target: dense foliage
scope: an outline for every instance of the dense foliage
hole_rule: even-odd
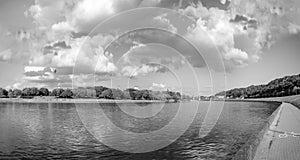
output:
[[[64,90],[59,96],[61,98],[72,98],[73,97],[73,93],[72,90],[68,89]]]
[[[216,96],[225,96],[229,98],[259,98],[274,97],[278,97],[295,95],[300,94],[300,74],[298,75],[288,76],[281,78],[276,79],[264,85],[254,85],[244,88],[236,88],[231,90],[218,93]]]
[[[18,97],[25,98],[32,98],[38,96],[50,96],[60,98],[100,98],[104,99],[127,100],[155,100],[172,101],[176,102],[181,99],[188,99],[190,96],[182,95],[178,92],[166,91],[154,91],[145,89],[141,90],[136,89],[132,88],[129,88],[125,90],[118,89],[114,89],[101,86],[97,86],[95,87],[89,87],[85,88],[81,87],[74,89],[64,89],[60,88],[54,89],[50,91],[46,88],[41,88],[39,89],[35,87],[25,88],[22,91],[18,89],[10,90],[8,91],[4,89],[0,88],[0,97],[5,98],[14,98]]]
[[[9,92],[4,89],[0,88],[0,97],[7,97],[8,93]]]

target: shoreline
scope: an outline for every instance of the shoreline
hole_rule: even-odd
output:
[[[153,100],[119,100],[101,99],[72,99],[54,98],[35,98],[31,99],[13,98],[0,98],[0,103],[166,103],[165,101]]]
[[[259,146],[262,142],[266,141],[264,138],[264,136],[274,121],[277,121],[278,117],[279,116],[282,109],[282,105],[284,104],[282,104],[278,106],[278,107],[269,117],[266,123],[260,131],[255,135],[251,136],[248,140],[239,150],[236,154],[233,160],[248,159],[246,158],[254,159],[255,156]],[[273,102],[272,100],[271,102]]]
[[[300,111],[297,107],[292,104],[284,102],[281,106],[280,111],[276,114],[276,118],[273,119],[267,128],[263,136],[261,141],[258,146],[253,158],[254,160],[267,159],[297,159],[300,155],[297,149],[299,146],[299,139],[296,138],[299,133],[300,129],[297,117],[300,115]]]

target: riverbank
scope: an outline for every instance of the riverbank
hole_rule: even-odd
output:
[[[264,143],[269,140],[269,139],[265,137],[265,135],[273,122],[278,120],[277,119],[279,118],[281,110],[282,110],[282,103],[271,115],[268,119],[267,123],[266,124],[257,135],[252,136],[244,146],[238,151],[233,159],[233,160],[237,160],[246,159],[253,160],[255,156],[259,146],[260,145],[263,143]],[[273,102],[272,100],[271,102]]]
[[[265,103],[274,103],[279,105],[283,102],[282,101],[274,99],[273,100],[257,99],[220,99],[218,100],[202,100],[200,101],[207,102],[212,101],[212,102],[216,101],[227,102],[250,102]]]
[[[254,160],[269,159],[276,159],[280,160],[283,159],[294,160],[298,160],[300,156],[299,148],[300,146],[300,123],[299,119],[300,115],[300,110],[293,105],[288,103],[284,103],[280,107],[280,111],[278,111],[275,119],[271,122],[269,126],[265,132],[261,141],[255,153]]]
[[[277,97],[266,98],[258,99],[254,99],[256,100],[271,101],[275,101],[284,102],[292,104],[298,108],[300,109],[300,95],[295,95],[293,96]]]
[[[29,99],[15,98],[0,98],[0,103],[165,103],[165,101],[151,100],[119,100],[101,99],[72,99],[54,98],[46,98],[40,97],[38,98]]]

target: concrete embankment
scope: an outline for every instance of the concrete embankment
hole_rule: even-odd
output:
[[[237,160],[299,160],[300,158],[300,109],[291,104],[287,103],[282,103],[277,109],[270,117],[268,122],[264,128],[262,129],[260,133],[253,137],[249,139],[248,143],[243,146],[236,155],[234,159]]]
[[[250,160],[254,159],[257,149],[261,142],[264,141],[264,136],[265,134],[268,130],[273,122],[273,121],[277,121],[276,120],[280,114],[281,110],[281,106],[282,104],[281,102],[277,102],[279,106],[272,114],[269,118],[268,121],[261,131],[258,134],[251,137],[250,138],[242,148],[238,151],[233,159],[234,160]],[[265,102],[268,103],[270,102]],[[260,100],[259,102],[261,102]]]
[[[253,159],[256,160],[299,160],[300,158],[300,110],[293,105],[288,103],[283,103],[280,107],[278,112],[276,116],[269,127],[264,134],[262,140],[258,146],[255,154]]]

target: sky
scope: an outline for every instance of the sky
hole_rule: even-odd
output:
[[[157,90],[172,90],[179,91],[192,95],[210,95],[226,89],[245,87],[250,85],[267,83],[273,79],[289,75],[299,74],[300,26],[300,4],[298,0],[266,0],[262,2],[258,0],[118,0],[62,0],[58,1],[36,0],[2,0],[0,6],[0,87],[8,89],[29,87],[68,88],[83,87],[99,85],[124,89],[130,87],[134,87]]]

